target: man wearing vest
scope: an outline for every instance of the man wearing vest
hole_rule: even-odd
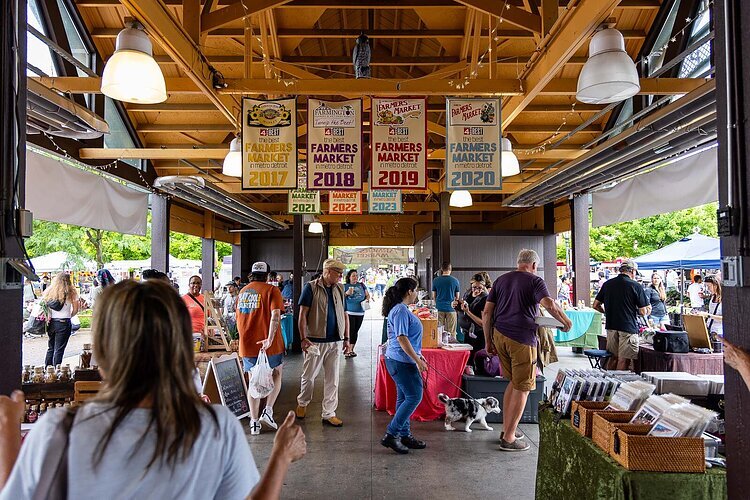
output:
[[[339,283],[345,268],[344,264],[335,259],[326,259],[323,264],[323,272],[321,277],[306,284],[299,299],[300,312],[299,317],[299,328],[301,340],[301,348],[305,351],[300,393],[297,398],[298,404],[296,411],[297,418],[305,418],[306,408],[312,399],[315,380],[322,366],[324,374],[324,394],[322,404],[322,419],[324,424],[340,428],[344,422],[335,415],[338,403],[339,361],[342,349],[345,353],[350,350],[349,339],[349,322],[344,310],[345,303],[343,285]],[[318,347],[319,354],[308,349],[312,346]]]

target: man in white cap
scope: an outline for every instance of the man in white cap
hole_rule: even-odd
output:
[[[322,404],[322,420],[325,425],[341,428],[343,421],[335,415],[338,403],[339,363],[342,350],[349,353],[349,322],[344,310],[345,299],[343,285],[339,283],[345,269],[344,264],[335,259],[326,259],[323,264],[323,272],[321,277],[306,284],[299,299],[299,327],[302,349],[305,351],[300,393],[297,398],[298,404],[296,411],[297,418],[305,418],[306,408],[313,398],[314,381],[322,366],[324,374],[324,394]],[[313,344],[319,352],[308,351]]]

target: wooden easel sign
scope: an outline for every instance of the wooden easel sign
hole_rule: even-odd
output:
[[[212,404],[220,403],[225,406],[239,419],[249,416],[250,412],[248,398],[248,391],[244,375],[237,354],[235,353],[211,359],[207,368],[202,390],[203,395],[207,396]]]

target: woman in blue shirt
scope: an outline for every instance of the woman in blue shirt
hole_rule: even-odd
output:
[[[406,454],[411,449],[422,449],[426,447],[426,442],[415,439],[410,430],[410,418],[422,399],[423,390],[421,373],[427,370],[425,359],[421,356],[422,326],[418,318],[406,306],[417,301],[417,281],[411,278],[402,278],[389,288],[384,296],[382,314],[386,317],[388,337],[385,359],[387,370],[395,382],[397,390],[396,413],[387,428],[385,436],[381,439],[381,444],[392,449],[399,454]]]
[[[363,322],[365,311],[361,303],[366,300],[370,301],[370,295],[364,284],[358,282],[358,274],[356,270],[352,269],[347,273],[344,286],[345,294],[345,313],[349,316],[350,330],[350,351],[344,355],[347,358],[358,356],[354,350],[358,337],[358,333]]]

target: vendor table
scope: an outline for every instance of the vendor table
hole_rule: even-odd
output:
[[[584,437],[574,430],[567,419],[558,422],[554,413],[548,409],[539,412],[540,445],[536,478],[536,499],[547,499],[628,500],[632,499],[657,500],[718,500],[727,498],[726,471],[718,468],[708,469],[706,473],[662,473],[630,471],[622,467],[605,453],[590,439]]]
[[[422,400],[410,419],[421,421],[437,420],[445,415],[445,409],[443,403],[438,400],[438,394],[443,393],[452,398],[461,396],[457,387],[461,387],[463,373],[471,351],[450,351],[442,349],[433,349],[423,348],[422,355],[428,363],[428,369],[426,373],[426,382]],[[396,386],[386,368],[384,356],[380,355],[378,363],[375,386],[375,409],[384,410],[392,415],[395,413],[396,399]],[[446,376],[450,382],[440,375],[437,371]]]
[[[563,312],[571,319],[573,326],[569,332],[555,331],[555,346],[566,346],[583,348],[588,349],[594,349],[598,348],[598,343],[597,336],[602,333],[602,314],[594,309],[588,308],[582,310],[568,309]]]
[[[700,354],[692,352],[686,353],[668,353],[655,351],[652,345],[646,344],[640,344],[637,367],[637,373],[646,372],[687,372],[694,375],[720,375],[724,373],[723,353]]]

